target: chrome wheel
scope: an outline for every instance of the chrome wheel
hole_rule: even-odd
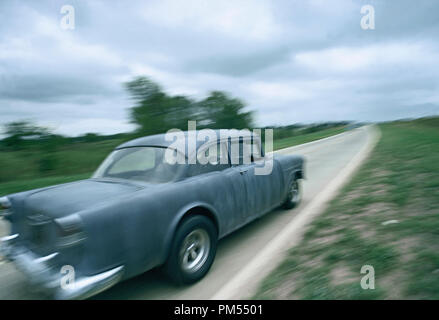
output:
[[[295,207],[300,203],[301,199],[301,185],[299,179],[294,179],[296,180],[292,181],[287,193],[285,201],[283,205],[284,209],[291,209]]]
[[[293,203],[298,203],[300,199],[300,195],[299,184],[297,180],[295,180],[292,184],[288,194],[288,199]]]
[[[192,273],[196,272],[203,266],[207,259],[209,255],[210,249],[210,241],[209,234],[205,230],[201,229],[195,229],[188,234],[184,239],[181,248],[179,256],[180,263],[182,268],[185,272]]]

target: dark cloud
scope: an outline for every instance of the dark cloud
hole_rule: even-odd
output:
[[[184,70],[191,73],[196,72],[202,72],[226,75],[237,77],[248,76],[274,66],[287,62],[290,54],[290,48],[276,48],[266,52],[262,51],[246,53],[235,56],[213,56],[197,60],[190,60],[185,66]]]
[[[119,90],[115,92],[110,86],[100,79],[87,80],[80,77],[72,77],[67,74],[56,74],[52,75],[42,74],[24,74],[22,75],[6,75],[2,77],[0,89],[0,96],[4,99],[9,99],[24,100],[30,102],[58,102],[75,101],[80,104],[90,104],[94,102],[94,99],[98,99],[104,96],[110,96],[116,94],[120,94]]]

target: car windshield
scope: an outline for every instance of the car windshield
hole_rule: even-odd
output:
[[[154,183],[162,183],[174,181],[181,175],[184,165],[180,164],[170,164],[165,161],[165,155],[166,149],[158,147],[132,147],[114,151],[107,157],[94,174],[92,178],[113,178],[124,179]]]

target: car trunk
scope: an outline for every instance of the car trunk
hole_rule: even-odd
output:
[[[25,199],[19,215],[19,219],[14,222],[18,224],[20,236],[25,246],[37,254],[43,256],[52,253],[57,250],[56,245],[58,238],[56,219],[91,208],[106,200],[113,199],[136,191],[141,187],[135,184],[110,181],[89,179],[42,189],[28,195]]]

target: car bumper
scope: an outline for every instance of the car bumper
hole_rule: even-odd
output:
[[[17,244],[18,235],[13,235],[2,238],[0,244],[0,254],[13,262],[16,266],[28,279],[32,287],[39,291],[49,295],[56,299],[68,300],[73,299],[85,299],[105,290],[119,282],[123,275],[124,267],[120,266],[112,269],[105,272],[90,276],[85,276],[74,279],[71,283],[61,286],[62,280],[65,274],[61,274],[61,266],[57,263],[58,253],[56,252],[43,257],[38,256],[25,248]]]

